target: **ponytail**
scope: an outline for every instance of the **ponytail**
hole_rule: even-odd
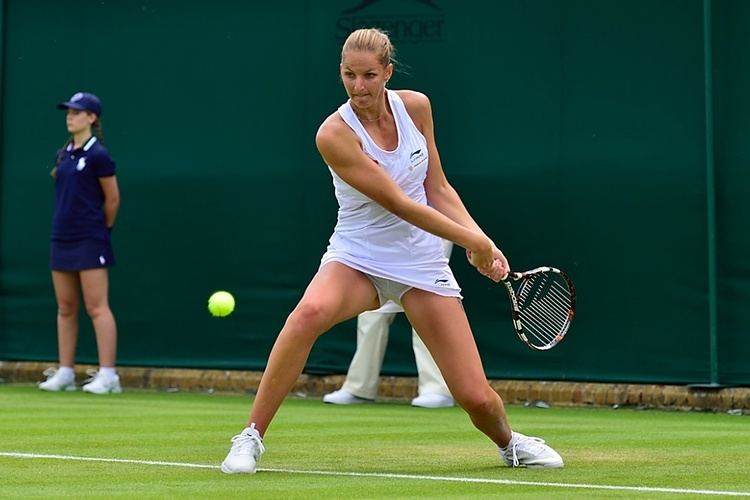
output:
[[[104,144],[103,130],[102,125],[101,118],[97,116],[97,120],[92,124],[92,127],[93,133],[102,144]]]
[[[64,158],[67,152],[67,146],[72,142],[73,138],[71,137],[57,150],[55,158],[55,162],[53,167],[50,172],[50,176],[54,178],[56,177],[56,171],[58,167]]]

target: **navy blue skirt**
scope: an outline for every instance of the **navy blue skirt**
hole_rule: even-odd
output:
[[[90,239],[78,241],[51,241],[50,264],[50,269],[58,271],[79,271],[88,269],[103,268],[108,268],[114,266],[115,262],[112,246],[110,240],[101,240]]]

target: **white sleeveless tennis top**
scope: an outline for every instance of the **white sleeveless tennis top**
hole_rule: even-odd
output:
[[[334,260],[365,273],[445,296],[460,297],[460,289],[448,264],[440,238],[409,223],[390,212],[346,183],[329,166],[339,207],[337,222],[326,252],[321,259],[321,266]],[[395,91],[386,90],[398,133],[398,145],[394,151],[385,151],[375,144],[359,120],[348,101],[339,107],[338,113],[359,138],[366,154],[380,165],[411,199],[426,205],[427,201],[424,185],[428,163],[427,144],[425,138],[412,121],[399,95]]]

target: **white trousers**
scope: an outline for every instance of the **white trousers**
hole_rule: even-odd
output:
[[[388,341],[389,329],[397,313],[393,312],[385,312],[369,311],[359,315],[357,321],[357,345],[355,353],[351,361],[342,389],[358,397],[368,399],[376,399],[378,391],[378,383]],[[412,328],[412,343],[418,374],[418,394],[434,393],[451,396],[443,378],[429,351],[417,333]]]
[[[388,307],[396,304],[389,303],[382,307],[389,312],[382,312],[378,310],[365,312],[359,315],[357,321],[357,344],[355,353],[351,361],[342,389],[358,397],[368,399],[376,399],[378,391],[378,384],[389,336],[389,329],[395,318],[397,312],[391,312]],[[412,343],[418,375],[418,394],[435,393],[451,397],[450,392],[440,372],[429,351],[414,329],[412,329]],[[444,253],[450,259],[452,248],[452,242],[444,241]]]

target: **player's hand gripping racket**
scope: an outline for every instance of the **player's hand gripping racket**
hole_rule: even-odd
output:
[[[512,272],[502,281],[506,288],[511,302],[513,324],[517,334],[530,348],[537,350],[548,350],[558,344],[565,336],[573,319],[575,311],[576,293],[573,283],[563,271],[552,267],[539,267],[522,273]]]

